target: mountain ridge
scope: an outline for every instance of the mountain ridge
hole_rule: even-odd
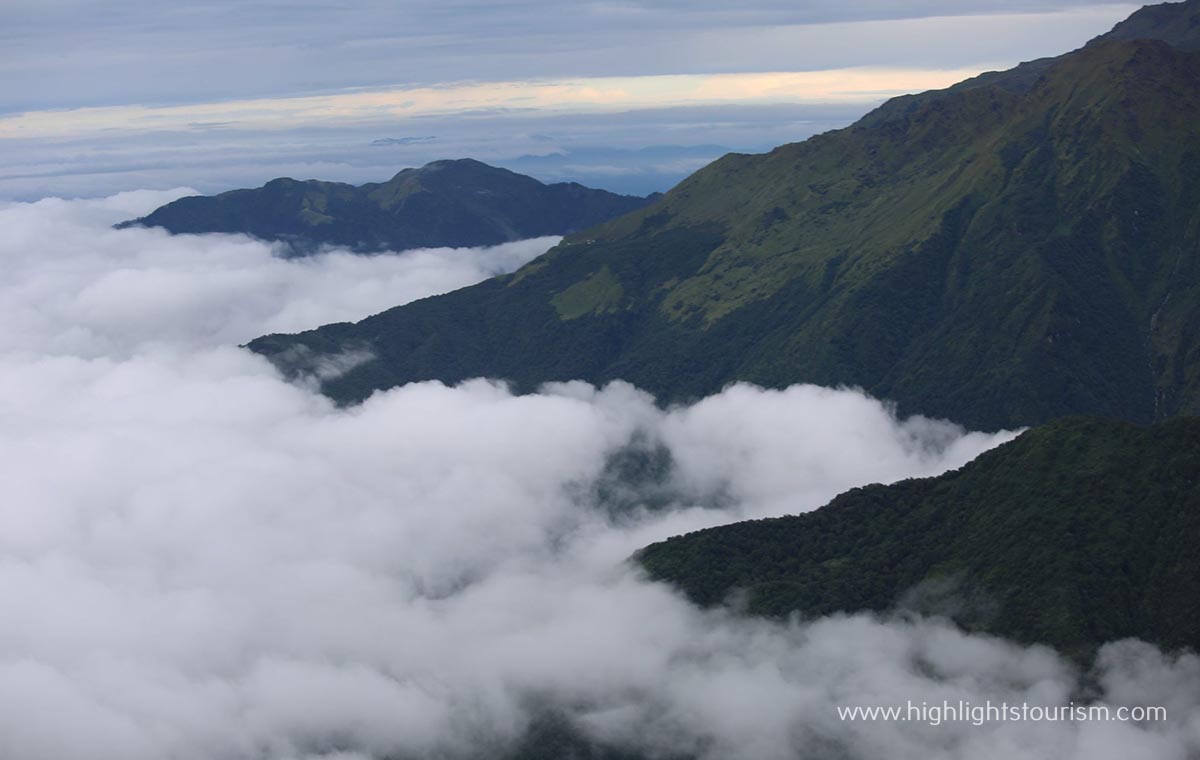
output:
[[[265,240],[286,243],[293,255],[309,254],[328,244],[366,253],[426,247],[465,247],[491,245],[527,238],[570,233],[638,208],[656,199],[623,196],[570,183],[544,184],[533,178],[470,159],[436,160],[419,168],[403,169],[387,181],[356,186],[344,183],[276,178],[259,188],[234,190],[212,196],[189,196],[160,207],[144,217],[120,223],[117,228],[133,226],[162,227],[173,233],[246,233]]]
[[[1023,642],[1047,644],[1084,659],[1106,642],[1135,637],[1168,649],[1200,649],[1200,566],[1188,546],[1200,531],[1200,418],[1179,418],[1147,427],[1097,418],[1067,418],[1026,432],[959,469],[940,476],[853,489],[815,511],[800,515],[737,523],[672,538],[642,549],[635,558],[653,578],[673,584],[702,606],[721,605],[734,594],[748,613],[775,617],[902,609],[949,616],[967,628]]]
[[[1183,50],[1200,49],[1200,5],[1191,0],[1181,3],[1166,3],[1144,6],[1114,26],[1112,30],[1090,40],[1083,48],[1113,40],[1128,41],[1143,39],[1157,39]],[[862,124],[875,124],[910,113],[919,105],[927,103],[944,95],[978,87],[992,86],[1021,95],[1032,88],[1050,67],[1070,53],[1022,62],[1008,70],[985,72],[944,89],[899,96],[891,99],[863,118]]]
[[[738,380],[775,388],[799,382],[854,386],[897,402],[900,412],[945,417],[984,430],[1029,425],[1071,414],[1101,414],[1142,422],[1200,410],[1200,228],[1194,213],[1200,195],[1199,54],[1152,40],[1101,39],[1059,59],[1024,93],[990,85],[946,92],[899,116],[864,121],[759,155],[729,154],[690,176],[656,203],[575,235],[513,275],[376,315],[355,325],[335,325],[292,336],[265,336],[248,344],[294,376],[305,369],[286,360],[296,345],[315,353],[339,353],[348,343],[371,349],[376,359],[322,385],[327,394],[345,404],[379,389],[426,378],[453,382],[479,375],[505,378],[524,391],[550,380],[628,380],[670,402],[706,395]],[[1200,4],[1192,0],[1175,8],[1192,14]]]

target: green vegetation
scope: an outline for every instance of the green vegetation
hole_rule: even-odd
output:
[[[810,514],[729,525],[675,538],[643,549],[637,558],[653,577],[674,583],[701,605],[719,604],[738,589],[750,613],[781,617],[795,611],[812,616],[900,607],[949,615],[966,627],[1026,642],[1045,643],[1083,657],[1105,642],[1133,636],[1170,648],[1200,648],[1200,557],[1194,548],[1200,533],[1200,418],[1180,418],[1147,428],[1110,420],[1070,418],[1033,430],[944,476],[851,490]]]
[[[900,412],[946,417],[982,429],[1038,424],[1069,414],[1096,414],[1143,422],[1200,411],[1200,100],[1200,55],[1150,40],[1100,39],[1075,53],[936,93],[890,103],[853,126],[763,154],[725,156],[687,179],[657,203],[576,235],[515,275],[385,312],[355,325],[335,325],[294,336],[270,335],[249,344],[290,373],[302,372],[293,347],[336,352],[345,340],[370,347],[378,358],[323,386],[339,402],[355,402],[376,389],[433,377],[450,382],[481,375],[510,379],[523,390],[550,380],[624,378],[671,402],[707,395],[738,379],[776,388],[799,382],[854,385],[898,403]],[[1165,22],[1148,25],[1172,39],[1200,40],[1200,26],[1181,31]],[[1184,25],[1199,3],[1170,6]]]
[[[1119,24],[1104,37],[1118,40],[1159,39],[1181,49],[1200,49],[1200,37],[1197,33],[1200,28],[1200,3],[1190,0],[1184,2],[1167,2],[1143,7],[1129,18]]]
[[[607,266],[603,266],[600,270],[586,279],[570,286],[552,298],[551,302],[563,320],[574,319],[589,314],[597,314],[617,309],[624,292],[619,281]]]
[[[519,239],[575,232],[645,205],[649,199],[618,195],[572,183],[545,185],[532,178],[471,160],[437,161],[418,169],[405,169],[386,183],[372,183],[357,187],[341,183],[276,179],[258,189],[229,191],[212,197],[200,196],[181,198],[143,217],[117,226],[159,226],[175,233],[236,232],[288,243],[294,255],[310,254],[326,243],[365,252],[426,247],[492,245]]]

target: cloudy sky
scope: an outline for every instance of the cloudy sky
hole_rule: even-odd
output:
[[[0,68],[0,145],[0,198],[32,199],[49,194],[89,196],[136,188],[190,186],[207,191],[260,182],[281,174],[352,181],[386,178],[403,166],[467,155],[527,170],[547,179],[571,178],[633,192],[660,189],[726,150],[760,150],[847,123],[887,96],[948,85],[971,74],[1073,49],[1111,26],[1136,6],[1081,0],[755,3],[663,2],[447,2],[215,0],[168,4],[146,0],[10,0],[0,6],[0,34],[5,50]]]

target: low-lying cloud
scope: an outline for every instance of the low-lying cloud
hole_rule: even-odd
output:
[[[516,268],[555,245],[557,237],[538,238],[486,248],[413,250],[397,255],[362,256],[333,248],[323,255],[292,261],[277,256],[273,245],[241,235],[170,235],[162,229],[111,230],[108,225],[189,193],[176,190],[163,192],[132,192],[93,201],[44,200],[31,204],[10,204],[3,212],[6,277],[0,285],[0,322],[6,329],[0,336],[0,349],[92,357],[128,356],[151,345],[174,349],[242,343],[264,333],[296,331],[331,322],[356,320],[413,299],[462,287]]]
[[[856,724],[839,721],[834,706],[951,700],[1064,703],[1079,693],[1082,676],[1053,652],[960,633],[941,622],[853,616],[780,624],[698,609],[624,562],[639,546],[676,533],[737,519],[809,511],[850,486],[942,472],[1011,437],[966,432],[947,422],[895,419],[888,406],[851,389],[734,387],[691,406],[664,410],[630,385],[555,384],[526,397],[488,381],[410,384],[341,410],[301,385],[285,384],[265,361],[233,345],[253,334],[376,304],[340,291],[376,292],[375,277],[390,277],[398,301],[450,286],[462,264],[445,252],[418,266],[408,256],[280,261],[262,244],[230,236],[173,238],[148,230],[109,230],[112,221],[146,211],[162,198],[123,196],[103,202],[48,202],[0,208],[0,312],[6,328],[0,342],[0,734],[0,756],[30,760],[500,757],[549,711],[590,738],[655,754],[684,753],[706,758],[880,757],[1186,757],[1199,751],[1195,657],[1172,659],[1143,644],[1107,647],[1089,683],[1111,703],[1169,704],[1169,723]],[[615,453],[632,448],[665,453],[672,466],[653,484],[633,484],[620,500],[601,498]]]

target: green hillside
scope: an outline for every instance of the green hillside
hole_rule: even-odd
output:
[[[275,179],[258,189],[234,190],[214,196],[186,197],[165,205],[145,217],[117,225],[162,227],[173,233],[229,232],[250,234],[263,239],[290,243],[293,254],[311,253],[324,244],[343,246],[362,252],[448,246],[481,246],[546,235],[560,235],[589,227],[645,205],[649,199],[618,195],[572,183],[544,184],[532,178],[469,159],[433,162],[419,169],[405,169],[386,182],[359,186],[314,180]]]
[[[292,374],[306,369],[299,357],[366,346],[377,358],[323,387],[339,401],[357,401],[376,389],[433,377],[451,382],[478,375],[507,378],[525,390],[547,380],[624,378],[671,401],[709,394],[737,379],[775,387],[801,382],[854,385],[898,402],[901,411],[947,417],[979,429],[1036,424],[1068,414],[1097,414],[1144,422],[1200,409],[1200,54],[1157,41],[1102,39],[1052,62],[1029,88],[990,84],[948,90],[901,109],[890,104],[855,125],[760,155],[728,155],[691,176],[658,202],[574,237],[513,275],[381,313],[354,325],[334,325],[293,336],[270,335],[249,344]],[[1200,1],[1166,6],[1180,24],[1188,24]],[[1200,38],[1196,26],[1183,35],[1152,9],[1162,36]]]
[[[1158,39],[1180,49],[1191,50],[1200,49],[1200,3],[1188,2],[1146,6],[1115,26],[1111,31],[1092,40],[1088,45],[1095,45],[1114,40]],[[927,104],[946,95],[984,86],[994,86],[1013,93],[1024,94],[1034,87],[1046,71],[1062,58],[1060,56],[1043,58],[1023,63],[1009,70],[986,72],[945,89],[894,98],[863,120],[860,125],[873,124],[911,112],[921,105]]]
[[[1168,2],[1144,7],[1127,19],[1116,26],[1105,38],[1121,40],[1129,40],[1150,38],[1163,40],[1176,47],[1195,50],[1200,48],[1200,4],[1189,1],[1178,3]]]
[[[815,616],[841,611],[884,610],[900,605],[951,615],[967,627],[1025,642],[1044,642],[1070,653],[1085,654],[1105,642],[1133,636],[1170,648],[1200,648],[1200,558],[1194,548],[1200,536],[1200,418],[1180,418],[1147,428],[1093,418],[1072,418],[1035,429],[944,476],[851,490],[811,514],[718,527],[651,545],[638,556],[653,577],[675,583],[700,605],[720,604],[736,588],[744,593],[749,613],[778,616],[794,611]]]

